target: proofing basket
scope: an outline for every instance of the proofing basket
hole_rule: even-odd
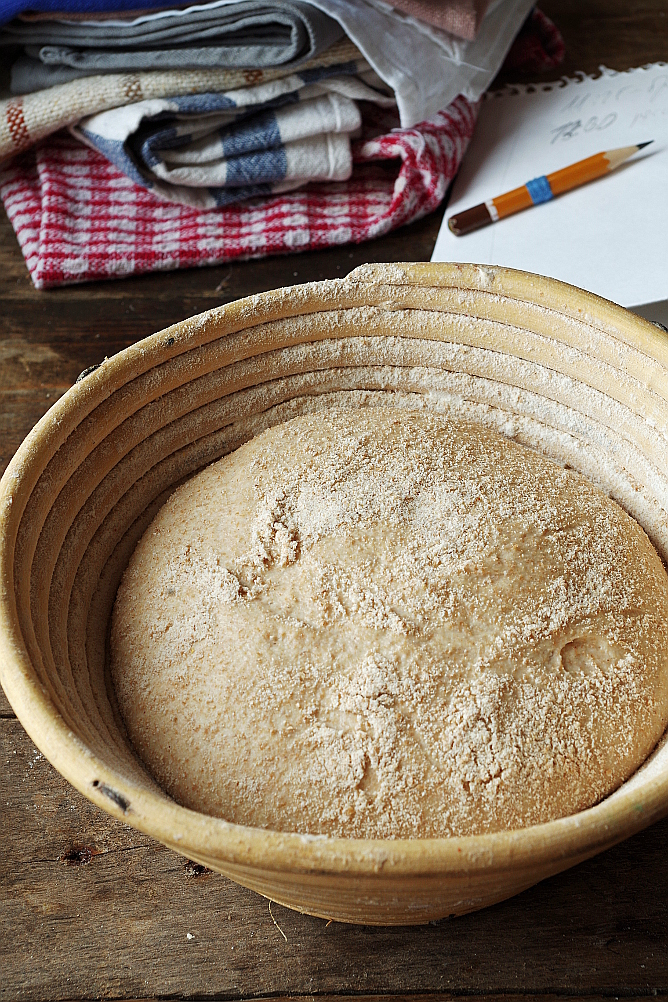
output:
[[[378,924],[419,923],[476,909],[507,897],[618,842],[668,813],[668,743],[664,740],[643,767],[615,793],[590,810],[537,827],[472,837],[416,840],[344,840],[247,828],[182,808],[159,789],[133,753],[117,709],[106,666],[107,627],[118,582],[136,543],[174,486],[273,423],[338,402],[372,406],[381,401],[406,409],[431,408],[465,414],[582,472],[616,499],[645,529],[665,563],[668,556],[668,378],[668,340],[658,328],[605,301],[561,283],[520,272],[469,265],[364,265],[345,279],[283,289],[242,300],[178,324],[124,350],[81,379],[46,413],[15,455],[0,484],[0,679],[14,710],[37,747],[69,782],[105,811],[185,855],[289,907],[337,920]]]

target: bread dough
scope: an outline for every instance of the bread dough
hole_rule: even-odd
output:
[[[111,670],[121,712],[137,752],[159,784],[182,805],[242,824],[305,833],[391,838],[473,834],[540,823],[585,809],[613,790],[637,768],[658,741],[668,721],[668,576],[639,524],[585,478],[492,431],[430,411],[409,412],[383,406],[308,414],[269,429],[180,487],[165,504],[137,547],[118,589],[111,630]]]

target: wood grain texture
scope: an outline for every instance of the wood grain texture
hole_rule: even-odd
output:
[[[0,692],[0,1000],[31,999],[286,998],[380,1000],[452,998],[520,1000],[643,998],[668,994],[667,819],[599,857],[487,911],[430,926],[408,929],[356,929],[271,907],[288,943],[271,921],[267,902],[220,876],[205,873],[94,808],[40,758]],[[352,248],[39,292],[32,285],[10,224],[2,214],[0,234],[0,473],[33,424],[83,369],[159,328],[237,297],[290,283],[340,276],[363,261],[428,260],[443,215],[441,211],[387,238]],[[551,78],[581,70],[594,73],[601,63],[618,70],[667,58],[668,16],[665,0],[630,4],[625,0],[543,0],[540,7],[558,24],[567,44],[566,61]]]
[[[1,803],[6,814],[0,870],[0,913],[6,934],[0,943],[0,999],[145,998],[168,996],[240,998],[257,995],[434,992],[504,994],[647,995],[668,992],[668,911],[666,907],[668,821],[664,821],[605,854],[487,911],[418,928],[357,928],[303,916],[274,904],[272,911],[288,942],[273,923],[266,900],[217,875],[205,872],[97,810],[64,781],[37,752],[17,721],[0,720]]]
[[[668,9],[664,0],[644,0],[633,4],[621,0],[542,0],[538,6],[558,25],[566,45],[565,59],[554,78],[564,75],[571,76],[577,72],[596,73],[601,65],[620,71],[654,62],[665,61],[668,50]]]

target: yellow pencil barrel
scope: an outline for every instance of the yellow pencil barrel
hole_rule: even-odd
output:
[[[496,197],[492,201],[500,219],[523,210],[532,206],[533,202],[526,185],[522,186]]]
[[[595,179],[608,172],[610,168],[610,163],[605,153],[599,153],[590,157],[547,175],[547,179],[554,195],[560,194]]]

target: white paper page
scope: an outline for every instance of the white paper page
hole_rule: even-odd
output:
[[[537,85],[533,94],[524,90],[485,98],[476,130],[463,162],[437,240],[432,260],[494,264],[535,272],[572,283],[628,307],[668,299],[668,66],[657,65],[620,74],[605,70],[598,80],[571,81],[566,85]],[[456,238],[447,228],[447,219],[454,214],[598,152],[650,141],[654,143],[605,177],[473,233]]]

